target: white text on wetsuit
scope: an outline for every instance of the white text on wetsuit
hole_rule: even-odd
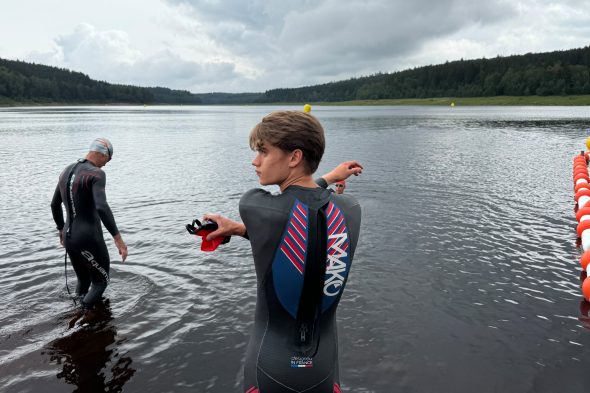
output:
[[[348,255],[341,247],[347,238],[347,233],[342,233],[340,234],[334,234],[329,236],[328,240],[337,239],[328,251],[328,265],[326,269],[326,275],[329,275],[324,284],[324,294],[328,296],[336,296],[340,291],[345,279],[341,274],[346,271],[346,263],[339,259]],[[329,253],[332,249],[335,250],[334,254]]]
[[[109,280],[109,276],[108,274],[103,267],[102,267],[96,262],[95,258],[91,252],[85,250],[80,253],[88,260],[88,261],[91,265],[101,273],[105,279],[107,283],[111,280]]]
[[[75,174],[72,174],[69,185],[69,191],[70,195],[71,207],[73,215],[73,218],[77,217],[76,216],[76,211],[74,201],[73,191],[73,187],[75,176]],[[70,228],[71,227],[68,227],[68,232]]]

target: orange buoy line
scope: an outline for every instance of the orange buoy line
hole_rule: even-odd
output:
[[[590,156],[590,152],[582,152],[574,157],[573,175],[574,185],[574,194],[576,218],[578,223],[577,228],[577,234],[579,242],[583,252],[580,261],[583,271],[582,279],[583,277],[582,290],[585,300],[590,302],[590,268],[590,176],[588,170],[588,163]]]

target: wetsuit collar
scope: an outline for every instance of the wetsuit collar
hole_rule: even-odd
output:
[[[322,188],[316,185],[316,187],[309,187],[297,185],[293,184],[294,185],[290,185],[287,187],[282,191],[283,193],[288,190],[291,189],[295,189],[307,191],[315,190],[318,188]]]
[[[316,184],[313,179],[311,175],[289,175],[289,177],[282,182],[278,187],[283,191],[293,185],[298,185],[302,187],[313,188]],[[282,188],[284,184],[287,184],[286,187]]]
[[[79,162],[88,162],[92,165],[98,168],[98,166],[95,162],[90,159],[86,158],[82,159],[85,161],[80,161],[79,159]]]

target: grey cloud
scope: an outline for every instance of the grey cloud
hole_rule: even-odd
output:
[[[325,2],[322,8],[315,9],[306,14],[295,15],[288,19],[280,39],[285,45],[295,48],[290,63],[310,66],[328,72],[330,67],[335,67],[339,70],[355,70],[364,65],[385,59],[392,59],[418,49],[425,42],[433,38],[451,34],[470,24],[494,23],[514,11],[508,6],[472,3],[468,1],[442,1],[431,3],[424,1],[390,3],[390,2],[355,3],[353,9],[338,9],[335,2]],[[326,9],[332,8],[333,12]]]
[[[173,5],[185,5],[193,9],[195,13],[201,17],[201,21],[206,23],[215,24],[223,21],[235,23],[242,26],[247,29],[262,30],[271,29],[275,26],[281,26],[281,19],[292,10],[301,9],[321,1],[313,2],[309,0],[294,2],[296,1],[282,1],[254,0],[250,1],[238,0],[225,0],[221,1],[201,0],[164,0]]]
[[[199,62],[186,60],[176,53],[170,50],[164,50],[149,56],[144,56],[130,45],[125,33],[117,31],[98,32],[91,24],[81,24],[75,28],[73,32],[59,37],[55,41],[55,49],[50,52],[34,52],[29,55],[28,60],[71,69],[85,73],[94,79],[123,84],[133,84],[143,86],[161,86],[179,89],[198,90],[200,86],[216,86],[219,90],[224,84],[242,78],[235,70],[235,64],[228,62],[217,62],[207,61]]]
[[[590,1],[518,0],[490,0],[482,3],[469,0],[305,0],[296,2],[277,0],[162,0],[177,9],[183,18],[170,18],[164,31],[175,33],[162,39],[164,49],[146,55],[135,49],[125,33],[114,31],[101,32],[88,25],[81,25],[73,33],[59,37],[52,53],[35,53],[36,58],[50,60],[52,64],[79,70],[93,77],[120,83],[156,84],[198,92],[215,91],[260,91],[281,87],[294,87],[321,83],[461,58],[502,55],[574,47],[588,34],[589,18],[582,10],[588,8]]]
[[[267,72],[276,73],[281,69],[302,69],[301,74],[316,75],[316,80],[366,69],[377,71],[390,71],[396,59],[421,48],[423,44],[431,39],[451,34],[469,25],[477,24],[481,25],[492,24],[516,15],[516,4],[501,0],[480,3],[469,0],[416,0],[412,1],[372,0],[321,0],[313,2],[253,1],[232,0],[219,2],[203,0],[167,0],[172,4],[181,4],[191,7],[196,18],[207,26],[207,32],[213,40],[235,54],[243,57]],[[376,69],[377,64],[391,67]]]
[[[253,58],[261,56],[277,55],[281,53],[277,40],[284,26],[284,19],[289,15],[311,7],[315,7],[324,0],[314,1],[308,0],[295,2],[259,0],[250,1],[236,0],[213,1],[203,0],[164,0],[173,5],[182,5],[190,8],[194,16],[205,28],[209,37],[217,43],[237,55],[248,55]]]
[[[156,56],[145,59],[121,70],[120,78],[142,86],[151,86],[158,85],[178,89],[186,89],[195,91],[195,87],[203,85],[214,85],[220,82],[226,83],[241,77],[236,73],[234,64],[225,62],[219,63],[214,63],[210,62],[200,63],[184,60],[177,55],[167,51]]]

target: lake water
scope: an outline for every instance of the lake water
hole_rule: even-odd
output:
[[[81,107],[0,109],[0,392],[241,392],[242,365],[255,307],[255,274],[248,242],[237,237],[214,253],[201,253],[195,240],[183,226],[206,212],[219,212],[238,220],[237,204],[242,193],[259,185],[251,164],[254,154],[248,147],[248,131],[269,111],[295,107]],[[357,159],[366,166],[362,176],[350,180],[346,191],[360,200],[363,212],[362,230],[350,278],[338,311],[341,378],[344,392],[588,392],[590,388],[590,307],[581,297],[572,185],[572,156],[581,151],[590,132],[590,109],[581,107],[313,107],[327,134],[327,150],[319,171],[321,175],[345,159]],[[106,236],[111,258],[111,283],[106,292],[111,304],[100,324],[67,329],[73,306],[65,289],[64,252],[60,246],[48,206],[60,171],[83,154],[95,136],[108,137],[114,144],[114,159],[106,166],[108,199],[129,250],[128,260],[122,265],[110,236]],[[75,275],[68,265],[68,286],[75,287]]]

